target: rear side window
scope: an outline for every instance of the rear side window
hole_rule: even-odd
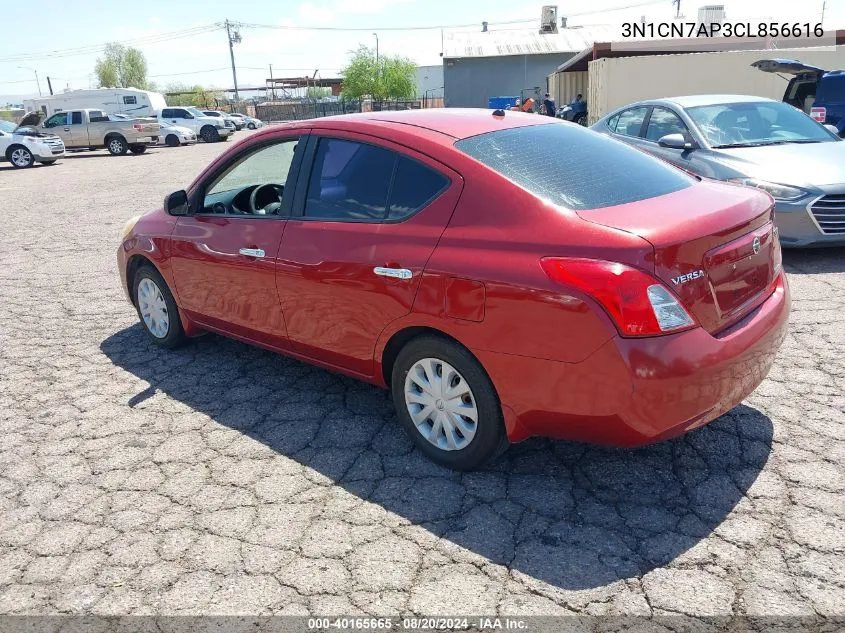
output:
[[[614,130],[619,134],[636,137],[640,136],[642,126],[648,107],[637,107],[621,112],[618,116],[617,122]]]
[[[483,134],[458,141],[456,147],[533,194],[554,204],[576,210],[592,209],[624,204],[668,194],[691,186],[695,179],[653,157],[620,142],[578,126],[561,124],[546,124],[507,129]]]
[[[389,188],[397,156],[394,152],[372,145],[337,139],[323,139],[319,141],[310,178],[304,216],[328,220],[363,221],[380,221],[385,218]]]
[[[137,102],[136,96],[123,96],[123,103],[128,105],[131,104],[136,104]]]
[[[82,124],[82,117],[81,112],[73,111],[75,112],[71,112],[71,124],[76,125]],[[92,116],[96,113],[92,112],[91,114]]]
[[[444,190],[449,182],[445,176],[411,159],[401,157],[398,161],[391,191],[388,219],[393,220],[398,220],[413,214],[418,210],[424,207]]]
[[[175,116],[173,109],[167,109],[167,108],[162,110],[161,115],[164,118],[176,118],[176,114]]]
[[[845,77],[837,77],[836,79],[830,78],[822,80],[819,85],[817,100],[823,103],[838,104],[845,103]]]

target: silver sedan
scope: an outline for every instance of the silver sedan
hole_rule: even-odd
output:
[[[845,245],[845,143],[833,132],[791,105],[760,97],[729,95],[699,95],[636,102],[612,112],[593,125],[592,129],[644,150],[699,176],[761,188],[771,194],[776,202],[777,221],[781,242],[786,247]]]

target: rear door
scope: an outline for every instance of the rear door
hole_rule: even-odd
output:
[[[88,122],[85,111],[70,111],[70,133],[73,145],[79,147],[84,147],[91,144],[89,137]],[[99,114],[107,120],[104,113],[97,113]]]
[[[464,183],[459,175],[438,162],[411,149],[384,140],[353,133],[315,130],[310,140],[297,188],[294,212],[283,237],[277,265],[277,281],[292,346],[297,351],[321,361],[366,376],[372,375],[374,348],[379,335],[389,323],[410,312],[424,268],[452,214]]]

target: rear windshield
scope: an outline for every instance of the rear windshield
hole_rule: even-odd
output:
[[[595,209],[633,202],[667,194],[689,187],[696,181],[683,172],[620,142],[573,124],[546,124],[507,129],[483,134],[458,141],[456,147],[535,195],[552,203],[575,210]]]

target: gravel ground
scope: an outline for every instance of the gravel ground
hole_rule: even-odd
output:
[[[176,353],[158,350],[147,341],[120,287],[114,256],[119,228],[128,217],[160,204],[165,194],[186,184],[229,143],[154,150],[142,156],[111,157],[103,151],[71,155],[56,165],[17,172],[0,163],[0,381],[0,613],[192,614],[536,614],[845,615],[845,249],[785,253],[794,300],[791,330],[771,374],[745,404],[687,437],[637,451],[608,450],[535,439],[514,447],[485,471],[456,476],[419,456],[397,425],[386,392],[217,336],[202,337]]]

